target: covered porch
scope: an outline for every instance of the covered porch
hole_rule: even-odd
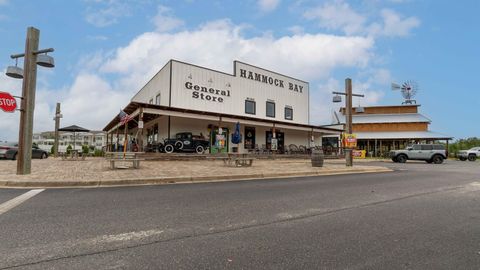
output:
[[[125,138],[129,141],[134,140],[138,146],[138,151],[153,152],[158,152],[160,145],[168,138],[175,138],[176,133],[190,132],[194,135],[203,137],[211,143],[205,154],[230,153],[234,152],[243,153],[263,153],[286,154],[303,151],[306,153],[309,149],[321,147],[323,135],[339,135],[342,130],[331,128],[322,128],[315,126],[276,121],[243,116],[213,113],[168,107],[159,105],[132,102],[123,110],[134,119],[122,126],[119,118],[115,117],[104,129],[107,133],[107,151],[114,151],[124,144]],[[242,141],[237,144],[232,143],[231,137],[238,122],[242,136]],[[225,139],[223,147],[219,147],[217,139]],[[272,139],[277,141],[276,146],[272,143]]]

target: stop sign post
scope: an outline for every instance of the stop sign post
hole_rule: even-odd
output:
[[[0,92],[0,107],[4,112],[8,112],[11,113],[15,111],[17,107],[16,99],[10,94],[6,92]]]

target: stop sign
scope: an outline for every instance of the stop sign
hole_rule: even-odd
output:
[[[13,96],[8,93],[4,92],[0,92],[0,107],[3,111],[8,112],[14,112],[17,106],[16,100]]]

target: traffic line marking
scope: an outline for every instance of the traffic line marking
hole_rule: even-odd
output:
[[[46,189],[35,189],[27,192],[8,201],[2,204],[0,204],[0,215],[23,203],[24,202],[40,193]]]

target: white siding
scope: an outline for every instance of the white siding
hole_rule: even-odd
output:
[[[155,103],[157,94],[161,94],[160,101],[160,105],[169,106],[170,74],[171,60],[133,97],[131,101],[145,103],[149,103],[150,100],[153,100],[154,105]]]
[[[175,61],[172,61],[172,91],[171,89],[172,98],[171,107],[229,114],[282,121],[289,123],[309,124],[309,104],[309,88],[308,83],[290,78],[282,75],[255,67],[239,62],[235,62],[235,76],[220,72]],[[265,75],[283,82],[284,87],[277,86],[242,77],[240,77],[241,73],[241,69],[254,73]],[[245,114],[245,101],[248,97],[256,101],[256,115]],[[266,117],[266,104],[267,100],[275,101],[275,118]],[[207,93],[195,91],[186,87],[186,83],[191,83],[192,86],[197,85],[208,89],[212,88],[215,93]],[[293,120],[285,120],[284,111],[286,105],[293,107]],[[290,83],[302,88],[302,90],[294,91],[289,89]],[[194,92],[204,94],[204,99],[196,98]],[[206,96],[215,97],[217,101],[207,100]],[[217,102],[219,97],[224,100],[221,102]],[[226,96],[216,93],[223,93],[222,92],[230,96]]]

